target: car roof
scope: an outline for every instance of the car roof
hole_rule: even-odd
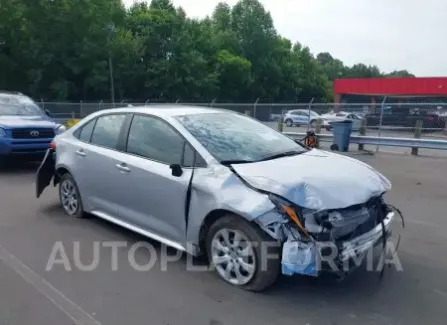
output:
[[[194,106],[177,104],[152,104],[145,106],[135,106],[119,108],[106,109],[96,112],[95,116],[96,115],[100,115],[104,113],[136,113],[151,114],[156,116],[165,117],[171,117],[185,115],[201,114],[214,113],[232,113],[242,115],[242,114],[231,110],[215,108],[208,107]]]
[[[25,96],[22,93],[13,91],[1,90],[0,89],[0,94],[14,95],[23,96]]]
[[[310,110],[306,109],[293,109],[288,111],[289,112],[306,112],[306,113]],[[312,110],[311,111],[312,113]]]

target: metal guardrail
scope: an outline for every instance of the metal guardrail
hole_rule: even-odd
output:
[[[447,150],[447,140],[428,139],[406,138],[382,137],[361,136],[357,135],[351,135],[350,143],[368,145],[390,146],[395,147],[419,148],[430,149]],[[317,134],[318,140],[325,142],[333,142],[333,134]],[[287,132],[282,133],[286,135],[292,137],[305,137],[307,133]]]

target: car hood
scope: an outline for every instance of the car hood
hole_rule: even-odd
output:
[[[254,187],[280,196],[304,208],[315,210],[340,209],[354,205],[364,203],[373,197],[378,196],[391,189],[391,183],[386,177],[365,163],[352,158],[324,151],[313,149],[300,155],[247,164],[236,164],[232,165],[235,171],[247,182]]]
[[[44,116],[0,116],[0,127],[7,128],[26,127],[55,128],[58,124],[49,118]]]

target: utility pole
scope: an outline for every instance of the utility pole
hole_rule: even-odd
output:
[[[114,84],[113,69],[113,65],[111,47],[111,39],[115,30],[115,28],[113,24],[109,24],[107,27],[108,31],[109,54],[109,63],[110,83],[110,88],[111,96],[112,106],[115,107],[115,93]]]
[[[115,95],[114,84],[113,71],[113,67],[112,58],[110,54],[109,55],[109,65],[110,79],[110,83],[111,99],[113,107],[115,107]]]

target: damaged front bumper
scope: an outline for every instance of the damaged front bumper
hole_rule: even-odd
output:
[[[362,264],[365,256],[370,253],[374,254],[375,247],[383,243],[384,233],[387,240],[391,233],[391,225],[395,216],[395,212],[388,212],[383,221],[383,225],[380,223],[371,230],[351,240],[339,243],[329,242],[319,242],[315,241],[305,242],[290,237],[283,243],[282,264],[282,273],[286,275],[292,275],[297,274],[313,276],[318,276],[322,273],[330,272],[339,273],[348,273]]]

